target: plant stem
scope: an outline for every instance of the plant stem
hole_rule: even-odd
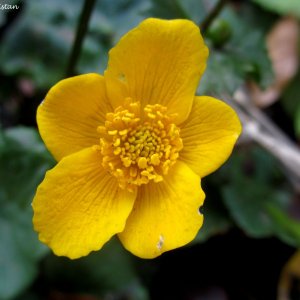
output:
[[[65,74],[67,78],[68,77],[73,76],[76,74],[75,68],[80,55],[83,41],[88,28],[88,25],[90,18],[95,2],[95,0],[85,0],[83,6],[78,24],[75,39],[72,48]]]
[[[209,13],[204,20],[200,23],[199,27],[201,28],[201,32],[204,34],[208,29],[211,24],[214,20],[219,14],[227,3],[229,1],[227,0],[219,0],[217,4],[215,6]]]

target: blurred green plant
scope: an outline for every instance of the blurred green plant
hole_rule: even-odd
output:
[[[28,78],[32,80],[38,88],[43,88],[47,89],[56,82],[63,78],[74,38],[74,31],[80,11],[82,5],[82,1],[78,1],[67,0],[62,2],[58,0],[42,2],[38,0],[33,0],[22,3],[22,9],[20,17],[14,22],[6,32],[1,44],[6,46],[0,48],[0,71],[5,74],[12,76],[20,76]],[[97,1],[91,20],[89,27],[89,34],[86,36],[77,68],[76,72],[80,73],[97,72],[101,73],[105,68],[107,60],[107,52],[116,39],[122,35],[128,29],[138,23],[143,19],[141,12],[147,9],[147,1],[128,0],[117,0],[112,2],[108,0]]]
[[[213,175],[204,180],[205,188],[207,191],[207,197],[212,200],[206,202],[203,209],[205,217],[205,221],[202,229],[198,234],[196,241],[201,243],[211,236],[225,231],[233,226],[237,226],[243,230],[248,236],[255,238],[263,238],[274,236],[295,247],[300,247],[300,222],[291,215],[291,209],[294,208],[294,215],[299,210],[300,214],[300,207],[294,206],[293,192],[291,188],[284,180],[284,175],[281,170],[276,159],[260,148],[251,146],[252,147],[243,148],[233,154],[229,161],[217,172]]]
[[[37,186],[44,176],[46,170],[52,167],[54,162],[52,158],[45,148],[35,129],[18,127],[0,132],[0,200],[0,234],[1,238],[0,249],[0,299],[9,299],[17,295],[33,281],[38,273],[38,263],[45,255],[49,250],[39,242],[36,235],[32,229],[32,210],[30,205]]]
[[[134,266],[135,258],[126,251],[122,247],[117,239],[113,239],[99,252],[93,252],[88,256],[73,261],[67,258],[48,255],[43,264],[43,269],[47,282],[61,291],[66,293],[72,289],[73,293],[80,294],[91,294],[98,295],[104,298],[109,297],[121,299],[144,300],[148,300],[148,295],[147,291],[140,281],[138,274]]]
[[[284,176],[281,171],[276,160],[266,152],[256,147],[248,150],[241,151],[234,156],[230,164],[225,167],[221,176],[231,184],[226,184],[222,189],[223,200],[234,222],[246,233],[250,236],[256,238],[275,236],[296,247],[300,247],[300,231],[294,230],[294,223],[299,227],[300,223],[295,221],[290,214],[291,206],[293,202],[293,196],[292,189],[284,183]]]
[[[265,24],[265,29],[258,20],[262,16],[255,13],[256,8],[251,6],[246,5],[243,9],[237,12],[230,7],[226,7],[222,12],[219,18],[214,21],[207,33],[207,41],[209,45],[211,44],[207,69],[203,77],[198,90],[198,94],[205,94],[222,95],[227,93],[231,94],[235,91],[247,80],[253,80],[263,87],[267,87],[272,82],[273,74],[271,63],[266,49],[265,36],[268,24]]]
[[[284,15],[293,15],[299,18],[300,18],[300,8],[299,1],[297,0],[284,0],[286,1],[278,0],[251,0],[254,2],[261,5],[262,6],[271,11]]]

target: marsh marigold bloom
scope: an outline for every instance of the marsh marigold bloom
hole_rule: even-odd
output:
[[[193,240],[203,222],[203,217],[199,210],[205,197],[200,185],[200,179],[218,168],[229,156],[241,130],[240,122],[234,111],[221,101],[208,96],[195,96],[196,88],[205,69],[208,52],[197,26],[189,20],[171,20],[147,19],[124,36],[109,53],[108,67],[103,76],[96,74],[87,74],[63,80],[52,87],[38,109],[37,120],[40,133],[46,145],[58,162],[52,170],[48,171],[43,182],[39,186],[33,202],[34,215],[33,223],[41,241],[49,245],[56,254],[76,258],[83,256],[94,250],[98,250],[116,233],[124,247],[141,258],[153,258],[164,252],[184,245]]]

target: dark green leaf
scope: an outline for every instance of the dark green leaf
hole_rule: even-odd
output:
[[[31,202],[37,186],[44,176],[46,170],[50,168],[53,164],[53,160],[44,147],[35,129],[23,128],[16,128],[0,132],[0,200],[0,235],[1,239],[0,248],[0,299],[9,299],[14,297],[29,285],[35,277],[37,272],[37,263],[40,258],[46,254],[47,248],[40,243],[37,238],[37,234],[33,231]]]
[[[284,185],[277,184],[282,180],[282,175],[277,165],[276,160],[264,151],[258,148],[237,153],[232,157],[231,162],[222,170],[221,175],[227,182],[226,186],[222,187],[224,204],[225,204],[234,222],[246,233],[250,236],[258,238],[259,237],[277,236],[284,241],[296,246],[300,244],[300,234],[296,235],[295,222],[289,216],[287,212],[292,202],[292,195],[290,190]]]
[[[266,208],[271,219],[274,227],[278,236],[285,242],[290,245],[295,246],[298,248],[300,247],[300,222],[292,219],[284,210],[279,207],[275,206],[271,204],[267,204]]]
[[[197,92],[200,95],[206,94],[221,95],[224,93],[232,93],[244,82],[243,77],[242,71],[240,67],[236,61],[236,58],[231,55],[217,51],[211,51],[206,70],[202,78]]]
[[[204,18],[206,14],[216,1],[210,1],[210,5],[205,5],[204,1],[192,0],[151,0],[152,4],[152,7],[150,11],[151,15],[159,18],[170,19],[174,19],[178,18],[185,19],[191,19],[197,23]]]
[[[132,256],[122,247],[117,239],[113,239],[107,243],[101,251],[92,253],[88,256],[74,261],[62,257],[48,256],[45,262],[45,273],[49,282],[61,291],[70,291],[74,293],[93,293],[103,296],[108,295],[112,295],[134,300],[144,300],[148,299],[147,292],[140,283],[133,265]]]
[[[238,185],[234,186],[230,186],[226,187],[223,191],[224,201],[231,214],[237,225],[251,236],[256,237],[264,237],[268,236],[272,234],[272,224],[265,210],[263,209],[266,202],[273,202],[272,196],[274,195],[270,195],[269,192],[262,189],[254,183],[250,181],[241,181]]]
[[[21,17],[11,26],[4,36],[0,50],[0,69],[4,74],[13,76],[17,75],[29,78],[40,88],[48,88],[64,77],[64,74],[73,42],[79,15],[83,2],[70,0],[62,1],[57,0],[42,2],[38,0],[27,1]],[[106,66],[107,60],[107,52],[120,36],[139,23],[143,18],[143,14],[149,7],[149,0],[117,0],[112,2],[106,0],[97,2],[89,26],[89,31],[86,36],[77,68],[78,73],[94,72],[99,73],[103,72]]]
[[[20,228],[15,228],[14,224],[9,220],[5,220],[2,216],[0,219],[0,235],[1,239],[0,252],[0,299],[8,299],[13,297],[16,295],[30,283],[36,274],[36,268],[34,263],[25,256],[20,248],[22,248],[22,243],[28,243],[25,239],[17,241],[15,235],[15,230],[20,230]]]
[[[221,49],[215,48],[213,39],[210,40],[211,35],[208,33],[207,40],[210,50],[210,56],[208,62],[207,69],[203,77],[198,90],[198,94],[211,94],[218,95],[226,93],[232,94],[244,82],[250,79],[256,81],[263,87],[267,87],[272,82],[273,74],[271,64],[266,50],[265,39],[265,32],[267,28],[267,23],[264,28],[257,19],[253,11],[253,7],[244,6],[238,11],[226,7],[219,19],[227,23],[227,30],[231,32],[230,37],[227,38]]]

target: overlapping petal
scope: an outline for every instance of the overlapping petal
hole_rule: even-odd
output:
[[[200,179],[193,171],[182,162],[177,162],[161,183],[150,183],[140,187],[134,207],[127,221],[126,226],[123,232],[118,235],[125,248],[141,258],[153,258],[166,251],[185,245],[193,239],[202,225],[203,217],[199,212],[199,208],[202,204],[205,196],[200,186]]]
[[[51,247],[56,254],[76,258],[86,255],[93,250],[98,250],[115,234],[122,231],[125,225],[126,220],[132,208],[136,195],[125,190],[120,190],[116,179],[107,174],[102,168],[99,152],[92,148],[88,148],[68,156],[60,161],[55,168],[48,172],[44,180],[39,187],[33,201],[34,216],[33,221],[35,229],[39,234],[39,239]]]
[[[99,143],[99,136],[97,133],[97,127],[105,122],[105,113],[113,110],[106,97],[104,81],[103,77],[97,74],[86,74],[62,80],[50,89],[45,99],[39,107],[37,114],[37,121],[40,133],[47,147],[56,159],[59,160],[63,157],[70,154]]]
[[[205,70],[208,51],[200,34],[199,29],[193,22],[186,20],[171,20],[147,19],[134,29],[124,36],[114,48],[110,51],[109,56],[108,68],[104,75],[106,83],[108,96],[114,107],[118,106],[123,102],[126,97],[131,97],[136,101],[140,101],[143,106],[147,104],[160,104],[168,107],[170,113],[178,113],[177,124],[183,122],[187,117],[191,109],[195,92],[201,76]]]
[[[181,125],[181,130],[180,134],[184,145],[183,149],[180,153],[180,160],[184,161],[188,166],[202,178],[219,168],[228,158],[231,153],[235,143],[241,132],[241,124],[234,110],[229,106],[223,102],[214,98],[206,96],[202,96],[200,97],[196,97],[190,114],[188,120]]]

